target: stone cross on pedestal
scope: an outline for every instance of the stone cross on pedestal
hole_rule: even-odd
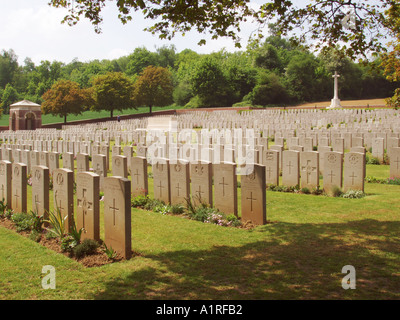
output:
[[[340,74],[339,76],[335,70],[335,74],[332,76],[334,79],[334,99],[338,99],[338,79],[340,76]]]
[[[327,108],[329,109],[336,108],[340,108],[342,107],[340,103],[340,99],[338,97],[338,78],[341,76],[337,74],[337,72],[336,70],[333,76],[332,76],[334,79],[334,96],[332,100],[331,101],[331,105]]]

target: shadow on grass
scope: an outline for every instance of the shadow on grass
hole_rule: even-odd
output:
[[[214,246],[208,250],[196,251],[186,250],[167,252],[155,255],[142,255],[149,260],[149,265],[122,278],[113,279],[106,284],[106,290],[89,298],[94,299],[253,299],[400,299],[400,275],[400,240],[399,236],[400,222],[384,222],[373,220],[362,220],[347,223],[321,224],[303,224],[279,223],[260,227],[253,232],[258,232],[268,240],[254,241],[241,246]],[[357,273],[357,288],[353,290],[344,290],[341,285],[342,278],[346,275],[340,272],[345,265],[353,265]]]

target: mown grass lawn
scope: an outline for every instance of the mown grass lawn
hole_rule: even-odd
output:
[[[272,223],[249,230],[223,227],[190,220],[179,216],[163,215],[132,208],[132,248],[137,254],[131,260],[88,269],[77,262],[54,252],[10,230],[0,227],[0,299],[242,299],[400,299],[400,203],[399,198],[400,186],[375,184],[366,184],[367,197],[360,199],[348,199],[299,194],[280,193],[267,191],[267,219]],[[56,290],[45,290],[41,288],[42,268],[47,264],[56,268]],[[341,271],[344,265],[353,265],[356,270],[356,290],[344,290],[340,284],[344,275]],[[380,178],[387,177],[388,167],[367,165],[367,174]],[[103,226],[100,234],[104,237]],[[149,190],[152,194],[151,180]]]

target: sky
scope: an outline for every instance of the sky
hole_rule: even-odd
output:
[[[103,10],[102,34],[96,34],[92,25],[87,19],[83,19],[76,25],[72,27],[60,22],[68,12],[64,9],[50,7],[47,0],[0,0],[0,50],[13,50],[18,57],[18,61],[22,66],[24,61],[28,56],[37,66],[43,60],[69,62],[76,58],[83,63],[96,59],[115,59],[130,54],[135,48],[144,46],[151,51],[164,45],[175,45],[177,52],[187,49],[191,49],[199,53],[209,53],[225,49],[230,52],[238,50],[230,38],[220,38],[216,40],[208,40],[207,36],[198,34],[194,31],[187,34],[183,37],[178,33],[172,41],[160,40],[157,36],[142,30],[152,25],[152,21],[144,19],[140,13],[135,13],[132,21],[124,25],[119,21],[116,6],[112,0]],[[246,48],[247,41],[252,32],[258,27],[250,21],[242,26],[242,48]],[[204,36],[208,44],[201,46],[197,44]]]

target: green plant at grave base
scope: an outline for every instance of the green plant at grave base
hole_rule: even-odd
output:
[[[43,216],[39,216],[36,211],[32,211],[31,209],[30,213],[32,217],[32,230],[40,233],[43,229],[44,218]]]
[[[387,178],[387,184],[394,185],[400,185],[400,178]]]
[[[209,222],[215,223],[215,221],[221,220],[224,218],[220,212],[216,209],[209,206],[205,203],[201,203],[200,205],[196,207],[193,203],[190,198],[186,198],[186,205],[189,217],[194,220],[204,222]]]
[[[365,181],[368,183],[386,184],[393,185],[400,185],[400,178],[394,178],[396,177],[391,178],[381,179],[371,176],[369,176],[365,178]]]
[[[5,202],[5,201],[4,197],[0,202],[0,218],[4,218],[5,217],[4,214],[7,208],[7,206]]]
[[[191,200],[190,196],[189,198],[185,198],[186,203],[186,207],[189,215],[190,216],[195,213],[196,208],[195,207],[192,201]],[[202,205],[205,206],[205,204]]]
[[[195,209],[193,213],[189,214],[189,215],[191,219],[199,221],[204,222],[208,220],[212,214],[216,214],[217,212],[217,210],[216,209],[201,205]]]
[[[89,255],[94,254],[99,246],[100,246],[98,242],[92,239],[85,239],[79,244],[75,247],[74,247],[72,251],[74,255],[77,259],[83,258],[85,256]]]
[[[320,187],[315,187],[317,188],[313,188],[311,192],[311,194],[316,195],[322,195],[324,194],[324,190],[319,188]]]
[[[386,152],[384,153],[383,164],[388,165],[390,164],[390,160],[388,155]]]
[[[29,239],[33,241],[38,242],[40,241],[42,235],[41,232],[35,231],[37,230],[32,230],[31,234],[29,235]]]
[[[11,221],[15,224],[17,232],[31,230],[33,225],[33,216],[27,213],[22,212],[20,213],[16,213],[12,214]]]
[[[177,215],[185,213],[184,212],[185,207],[180,204],[174,204],[176,205],[171,205],[170,207],[172,215],[173,214],[177,214]]]
[[[133,197],[131,200],[131,206],[135,208],[140,207],[140,208],[144,208],[145,206],[149,201],[150,200],[148,196],[146,195],[138,195],[140,196]]]
[[[380,165],[381,164],[379,159],[378,158],[367,155],[366,156],[366,164]]]
[[[72,243],[73,247],[77,246],[80,242],[82,233],[83,232],[83,228],[82,228],[78,230],[74,221],[71,226],[71,232],[70,230],[69,235],[73,238],[74,242]]]
[[[388,179],[379,179],[375,177],[371,176],[367,176],[365,179],[366,182],[368,183],[372,183],[385,184],[387,180]]]
[[[49,190],[53,190],[53,178],[50,174],[49,179]]]
[[[207,204],[203,203],[196,207],[190,198],[185,198],[186,202],[186,206],[187,208],[188,214],[191,219],[203,222],[208,219],[211,214],[218,211],[216,209],[210,208]]]
[[[11,209],[6,209],[6,211],[4,213],[4,217],[10,220],[12,218],[13,214],[13,210]]]
[[[341,197],[343,193],[340,187],[336,186],[335,185],[332,189],[332,196],[335,197]]]
[[[228,226],[231,225],[229,226],[236,227],[240,227],[242,224],[240,220],[239,221],[238,217],[233,214],[226,216],[226,220],[228,221]]]
[[[77,244],[73,237],[69,234],[65,235],[61,238],[61,250],[64,252],[68,252],[72,251],[74,247],[76,247]]]
[[[46,232],[45,235],[45,237],[47,240],[52,239],[58,238],[58,237],[55,233],[51,232]]]
[[[144,206],[144,209],[157,212],[158,208],[164,207],[166,204],[164,202],[157,199],[149,199]]]
[[[49,214],[48,220],[44,221],[49,224],[50,228],[46,228],[46,230],[53,234],[57,237],[61,239],[64,237],[65,233],[65,222],[67,218],[67,216],[63,217],[59,208],[56,208],[56,210],[50,211]]]
[[[225,215],[221,214],[223,213],[215,212],[210,212],[207,218],[207,219],[204,220],[205,223],[211,223],[216,224],[222,226],[228,226],[228,222],[226,219]]]
[[[74,180],[73,185],[73,193],[76,194],[77,186],[76,182]]]
[[[307,194],[310,194],[311,192],[309,188],[305,187],[303,187],[302,189],[301,187],[301,191],[300,189],[301,193]]]
[[[83,230],[83,228],[82,228],[78,230],[76,226],[75,222],[73,222],[70,228],[70,232],[60,237],[61,239],[61,248],[63,252],[72,252],[73,249],[80,244],[80,241]],[[61,225],[59,224],[60,218],[57,213],[57,219],[58,227],[56,228],[61,228]],[[60,234],[61,230],[65,230],[63,229],[57,231],[58,234]],[[66,219],[61,217],[61,220],[66,221],[64,220]]]
[[[300,187],[298,185],[294,186],[279,186],[271,184],[271,185],[268,186],[267,190],[272,191],[280,192],[297,193],[300,191]],[[308,191],[310,190],[307,187]]]
[[[359,199],[365,197],[365,193],[363,191],[357,190],[348,190],[347,192],[341,195],[341,197],[351,199]]]
[[[117,253],[116,252],[112,247],[108,248],[106,244],[104,242],[104,248],[105,246],[104,252],[108,258],[108,259],[113,260],[117,257]]]
[[[155,205],[154,206],[152,210],[153,210],[153,212],[164,214],[170,213],[172,211],[171,206],[166,204],[160,203]]]

